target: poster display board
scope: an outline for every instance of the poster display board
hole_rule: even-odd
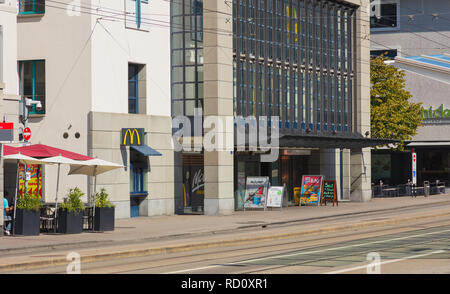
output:
[[[283,186],[273,186],[269,188],[267,199],[267,207],[273,207],[282,209],[283,206],[288,206],[287,200],[285,192],[285,187]]]
[[[327,201],[333,202],[333,207],[336,201],[336,203],[337,207],[338,205],[337,192],[337,184],[335,180],[326,180],[324,181],[323,182],[323,190],[321,200],[321,206],[324,202],[326,206]]]
[[[244,205],[244,209],[249,208],[261,208],[266,209],[266,203],[269,184],[269,177],[247,177],[246,186],[245,198]]]
[[[28,183],[28,190],[27,192],[31,195],[38,195],[42,198],[42,171],[39,165],[27,165],[27,171],[25,171],[25,164],[19,164],[19,189],[18,193],[20,197],[24,197],[25,187],[25,179]],[[26,177],[28,172],[29,178]]]
[[[319,205],[320,199],[322,192],[322,188],[323,176],[317,175],[307,175],[302,177],[302,183],[300,201],[300,205]]]

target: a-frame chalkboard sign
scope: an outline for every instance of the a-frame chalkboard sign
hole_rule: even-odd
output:
[[[338,206],[337,191],[337,184],[335,180],[325,180],[323,183],[322,195],[321,200],[321,207],[323,203],[327,204],[327,201],[333,201],[333,207],[336,201],[336,206]]]

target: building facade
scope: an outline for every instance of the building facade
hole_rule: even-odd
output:
[[[18,140],[19,118],[19,100],[18,89],[19,85],[17,73],[17,26],[16,22],[17,10],[17,1],[12,0],[0,1],[0,113],[2,116],[2,122],[10,122],[14,123],[14,141]],[[6,197],[4,186],[4,176],[3,161],[0,157],[0,199],[3,207],[3,197]],[[12,204],[14,194],[10,193],[7,197],[9,204]],[[3,226],[3,213],[1,213],[0,220],[0,226]]]
[[[105,187],[116,207],[116,218],[169,214],[173,214],[173,155],[171,137],[170,68],[170,38],[169,17],[170,5],[168,1],[122,0],[100,1],[94,0],[80,3],[71,0],[53,1],[21,1],[17,18],[18,40],[17,68],[20,78],[20,91],[22,96],[41,101],[43,108],[30,108],[28,124],[32,132],[31,144],[41,143],[121,164],[125,167],[97,176],[97,191]],[[80,187],[87,195],[92,195],[94,182],[92,178],[80,175],[67,176],[69,166],[61,166],[60,189],[59,199],[63,199],[69,188]],[[44,200],[52,203],[55,199],[57,168],[53,166],[44,166],[42,174],[43,182],[42,187]],[[122,129],[144,129],[144,138],[133,138],[142,141],[142,146],[128,146],[123,144]],[[154,157],[150,151],[157,150]]]
[[[416,178],[418,186],[423,186],[424,181],[445,183],[448,187],[450,183],[450,154],[448,148],[448,139],[450,135],[449,122],[444,113],[448,107],[449,76],[449,64],[450,28],[448,24],[450,19],[446,14],[449,10],[448,1],[442,0],[419,1],[409,0],[387,0],[383,1],[371,1],[371,55],[376,56],[383,53],[393,60],[392,64],[405,72],[406,89],[412,94],[411,102],[422,103],[422,112],[423,126],[418,128],[418,133],[406,145],[405,152],[393,152],[389,150],[379,150],[372,153],[372,182],[377,185],[381,180],[384,184],[395,185],[405,184],[409,181],[413,181],[412,158],[413,151],[417,154],[417,165]]]
[[[377,139],[370,139],[370,109],[369,48],[370,44],[369,1],[269,0],[229,1],[211,1],[184,0],[171,3],[172,44],[172,115],[189,117],[194,136],[182,138],[184,150],[175,153],[175,191],[176,213],[228,214],[237,209],[242,209],[246,178],[250,176],[268,176],[272,185],[286,185],[290,203],[294,202],[293,189],[300,186],[302,175],[319,174],[337,181],[340,199],[366,202],[371,199],[370,147],[381,143]],[[243,149],[239,142],[241,131],[248,137],[251,129],[264,128],[264,118],[266,124],[265,135],[278,133],[279,145],[275,148],[278,154],[274,160],[262,159],[269,153],[259,148],[252,148],[252,138],[247,139]],[[209,131],[215,128],[216,138],[222,138],[231,148],[202,148],[202,143],[209,143]],[[204,121],[203,133],[195,133],[196,119],[199,115]],[[223,127],[216,130],[219,123],[211,124],[212,116],[216,122],[223,121]],[[242,129],[241,122],[247,118]]]

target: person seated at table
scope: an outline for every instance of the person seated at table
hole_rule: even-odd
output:
[[[10,214],[13,210],[13,206],[9,206],[8,200],[7,198],[8,194],[9,193],[5,192],[3,203],[4,213],[4,230],[6,235],[10,235],[11,233],[10,234],[12,223],[12,219],[10,215],[7,214]]]

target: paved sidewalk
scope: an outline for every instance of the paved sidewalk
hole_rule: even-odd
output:
[[[48,248],[54,249],[68,247],[76,245],[80,247],[93,247],[108,244],[134,244],[146,242],[180,239],[224,233],[232,233],[254,228],[260,229],[264,226],[283,225],[293,225],[297,222],[314,222],[327,218],[341,216],[343,221],[350,220],[355,216],[363,216],[369,212],[390,211],[403,208],[409,208],[414,211],[429,206],[439,207],[444,204],[450,205],[450,195],[434,195],[427,198],[421,197],[376,198],[367,203],[341,202],[335,207],[329,204],[325,206],[291,207],[282,210],[276,209],[264,211],[237,211],[232,215],[226,216],[183,215],[148,217],[116,220],[116,231],[100,233],[85,232],[77,235],[51,234],[42,233],[38,236],[27,237],[21,236],[6,236],[0,237],[0,252],[2,256],[28,250],[39,251]]]

